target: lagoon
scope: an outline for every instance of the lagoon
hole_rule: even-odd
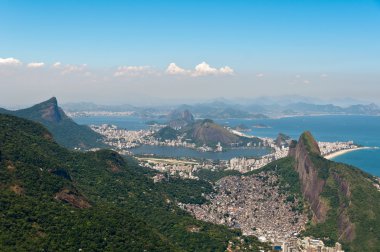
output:
[[[268,137],[275,138],[279,132],[285,133],[295,139],[305,130],[311,131],[315,138],[319,141],[347,141],[352,140],[356,143],[365,146],[375,147],[380,146],[380,117],[376,116],[364,116],[334,115],[330,116],[307,116],[291,117],[275,119],[233,119],[213,120],[220,124],[232,127],[243,124],[251,129],[246,134],[262,137]],[[343,162],[358,167],[367,172],[380,177],[380,149],[367,149],[348,153],[335,158],[334,161]],[[238,153],[230,153],[226,152],[220,153],[200,153],[194,150],[182,148],[167,149],[155,146],[154,150],[147,146],[135,149],[135,153],[140,154],[144,152],[154,152],[154,154],[167,154],[164,156],[184,156],[189,155],[194,157],[201,156],[208,158],[210,154],[216,159],[222,159],[237,155],[244,155],[251,156],[260,155],[261,151],[250,151],[244,150]],[[111,117],[100,116],[96,117],[73,118],[78,124],[104,124],[102,123],[114,124],[119,127],[132,130],[146,129],[150,127],[144,123],[149,120],[136,117],[126,116]],[[262,124],[268,126],[268,128],[254,128],[253,125]]]

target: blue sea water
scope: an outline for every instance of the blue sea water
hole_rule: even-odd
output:
[[[346,141],[353,140],[355,143],[366,146],[375,147],[380,146],[380,117],[372,116],[341,116],[312,116],[292,117],[276,119],[233,119],[215,120],[218,124],[227,125],[232,127],[243,124],[251,129],[247,134],[258,136],[275,138],[279,132],[286,134],[297,140],[302,131],[310,130],[318,141]],[[380,176],[380,149],[370,149],[366,150],[354,151],[338,157],[333,160],[353,165],[360,168],[365,171],[374,175]],[[149,128],[146,124],[146,120],[136,117],[102,117],[95,117],[75,118],[74,120],[80,124],[104,124],[102,123],[114,124],[119,127],[133,130]],[[258,124],[266,125],[268,128],[254,128]],[[181,156],[182,150],[174,152]],[[253,151],[251,157],[260,152]]]
[[[286,134],[297,140],[299,136],[303,131],[309,130],[318,141],[347,141],[352,140],[357,144],[372,147],[380,147],[380,117],[376,116],[341,116],[312,116],[292,117],[276,119],[243,120],[239,119],[215,120],[217,122],[224,125],[228,125],[232,127],[241,124],[248,126],[251,130],[247,134],[265,137],[276,137],[279,132]],[[346,163],[358,167],[367,172],[380,177],[380,149],[369,149],[367,150],[361,150],[352,152],[336,157],[334,161]],[[252,126],[262,124],[268,126],[267,128],[256,128]]]

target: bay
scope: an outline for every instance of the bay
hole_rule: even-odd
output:
[[[318,141],[347,141],[352,140],[356,143],[364,146],[375,147],[380,146],[380,117],[376,116],[365,116],[335,115],[333,116],[310,116],[290,117],[274,119],[219,119],[214,121],[220,124],[232,127],[242,124],[246,125],[250,130],[244,133],[251,135],[275,138],[279,132],[289,135],[294,139],[298,139],[299,135],[306,130],[310,131]],[[368,149],[352,152],[336,157],[335,161],[349,164],[358,167],[367,172],[380,177],[380,149]],[[113,117],[100,116],[94,117],[73,118],[78,124],[102,124],[106,123],[130,130],[146,129],[150,127],[145,122],[149,120],[136,117],[126,116]],[[200,153],[194,150],[185,149],[186,151],[174,147],[174,149],[162,149],[166,156],[183,156],[188,155],[193,152]],[[241,152],[241,155],[250,155],[254,156],[261,153],[254,151],[247,153]],[[141,147],[141,152],[136,149],[136,154],[152,150],[146,147]],[[229,152],[221,153],[209,153],[205,155],[221,155],[218,157],[214,159],[224,159],[219,157]],[[268,126],[265,128],[257,128],[257,125],[264,126]],[[162,151],[154,150],[157,154]]]

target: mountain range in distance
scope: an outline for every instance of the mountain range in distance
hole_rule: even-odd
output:
[[[188,110],[192,112],[196,118],[207,118],[218,119],[235,118],[260,119],[274,117],[299,116],[308,115],[380,115],[380,107],[373,103],[355,103],[354,105],[352,100],[349,105],[335,105],[332,103],[313,102],[313,99],[301,99],[298,97],[289,97],[286,99],[261,99],[237,102],[221,99],[215,101],[199,103],[176,105],[158,105],[153,107],[145,106],[119,105],[107,106],[109,105],[98,105],[91,103],[72,103],[63,105],[64,109],[71,114],[75,114],[79,115],[83,112],[95,112],[99,111],[114,112],[122,112],[128,111],[133,113],[134,115],[143,117],[166,116],[170,114],[174,109],[179,111]]]

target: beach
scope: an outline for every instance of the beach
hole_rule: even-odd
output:
[[[353,151],[363,150],[364,149],[371,149],[371,147],[358,147],[356,148],[340,150],[336,152],[331,153],[324,156],[324,158],[329,159],[329,160],[333,159],[337,157]]]

